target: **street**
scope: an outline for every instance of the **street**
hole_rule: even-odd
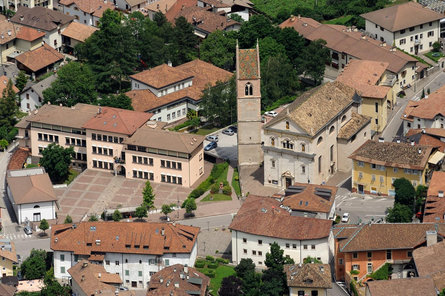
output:
[[[203,230],[204,229],[208,230],[211,229],[223,227],[228,227],[232,221],[233,217],[235,213],[233,214],[229,214],[207,217],[177,221],[179,224],[188,225],[199,227]]]

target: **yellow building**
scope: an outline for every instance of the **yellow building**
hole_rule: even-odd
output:
[[[395,196],[395,191],[392,185],[395,180],[399,178],[404,178],[409,179],[414,187],[426,184],[426,176],[428,168],[428,161],[433,151],[433,146],[415,145],[404,143],[380,142],[369,140],[349,156],[353,160],[352,181],[352,191],[361,193],[386,195]]]
[[[0,278],[2,277],[9,276],[13,276],[13,267],[14,263],[18,263],[15,247],[14,243],[8,239],[1,238],[0,247]]]
[[[387,123],[387,112],[395,105],[396,95],[395,97],[393,88],[395,81],[387,70],[389,63],[380,62],[365,60],[351,60],[345,67],[343,72],[338,76],[337,80],[355,89],[362,98],[361,110],[358,110],[360,114],[366,115],[372,117],[371,130],[378,133],[382,132]]]

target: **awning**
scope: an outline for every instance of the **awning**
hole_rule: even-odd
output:
[[[445,154],[439,151],[436,151],[436,152],[432,154],[432,155],[428,161],[428,163],[436,165],[439,162],[444,158]]]

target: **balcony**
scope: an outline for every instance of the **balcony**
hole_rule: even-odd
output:
[[[419,39],[415,39],[414,42],[415,45],[420,45],[421,41]]]
[[[120,157],[115,157],[114,160],[115,163],[118,164],[124,164],[125,163],[125,159],[119,158]]]

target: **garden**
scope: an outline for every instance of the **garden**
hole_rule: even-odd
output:
[[[210,295],[218,295],[217,293],[221,286],[223,278],[225,278],[236,274],[234,267],[226,265],[230,262],[226,259],[220,258],[215,258],[207,255],[205,259],[197,259],[195,263],[195,268],[210,278]]]

